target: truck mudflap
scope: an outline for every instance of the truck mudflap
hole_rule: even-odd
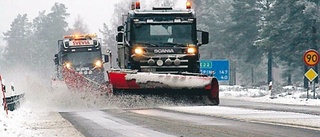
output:
[[[63,68],[63,71],[64,81],[68,88],[69,89],[73,91],[98,91],[98,93],[107,93],[108,95],[112,95],[112,85],[105,83],[101,84],[97,82],[87,78],[81,74],[71,69],[65,68]]]
[[[113,91],[122,91],[139,93],[144,94],[167,94],[188,95],[195,96],[199,95],[199,96],[203,95],[207,96],[213,105],[219,105],[219,86],[218,82],[216,78],[202,75],[198,74],[189,73],[189,74],[185,73],[185,74],[181,73],[177,74],[160,74],[144,72],[138,72],[130,70],[112,70],[108,72],[109,81],[113,88]]]

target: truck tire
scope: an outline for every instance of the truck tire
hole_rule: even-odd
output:
[[[208,96],[202,96],[202,101],[201,99],[202,104],[212,106],[217,106],[221,103],[220,102],[219,98],[211,98]]]
[[[213,78],[211,84],[211,90],[208,96],[208,98],[213,104],[214,105],[218,105],[220,104],[219,93],[219,87],[218,80],[215,78]]]
[[[220,100],[219,97],[217,98],[209,98],[210,102],[211,100],[212,105],[216,105],[216,106],[220,104]]]

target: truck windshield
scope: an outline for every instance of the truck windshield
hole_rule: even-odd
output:
[[[65,54],[64,60],[69,62],[74,66],[86,66],[90,67],[87,65],[93,64],[96,60],[101,59],[101,56],[99,51],[96,51],[92,52],[73,52]]]
[[[192,24],[135,24],[133,30],[135,38],[135,42],[146,42],[153,43],[158,45],[161,43],[193,43]]]

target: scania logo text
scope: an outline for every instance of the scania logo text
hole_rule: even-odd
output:
[[[154,53],[159,54],[172,53],[174,53],[174,50],[172,49],[154,49]]]

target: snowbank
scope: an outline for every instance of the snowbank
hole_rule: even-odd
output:
[[[34,111],[30,109],[26,109],[26,106],[21,106],[23,107],[13,112],[9,112],[9,115],[6,115],[4,111],[0,111],[0,136],[4,137],[7,136],[12,137],[16,136],[27,137],[36,136],[34,137],[41,136],[58,136],[64,137],[62,136],[68,137],[72,136],[73,137],[82,137],[83,135],[76,130],[68,121],[62,118],[58,112],[44,112]],[[30,105],[30,101],[24,104],[26,105]]]
[[[300,88],[295,88],[291,86],[287,86],[282,89],[281,90],[277,89],[276,94],[271,96],[271,93],[265,88],[247,88],[240,86],[231,86],[221,85],[220,88],[220,97],[223,98],[235,99],[239,99],[258,102],[277,103],[284,104],[303,105],[320,106],[320,100],[318,94],[320,91],[316,91],[316,97],[319,99],[309,99],[313,97],[313,93],[309,92],[309,98],[308,100],[307,97],[307,92]]]

